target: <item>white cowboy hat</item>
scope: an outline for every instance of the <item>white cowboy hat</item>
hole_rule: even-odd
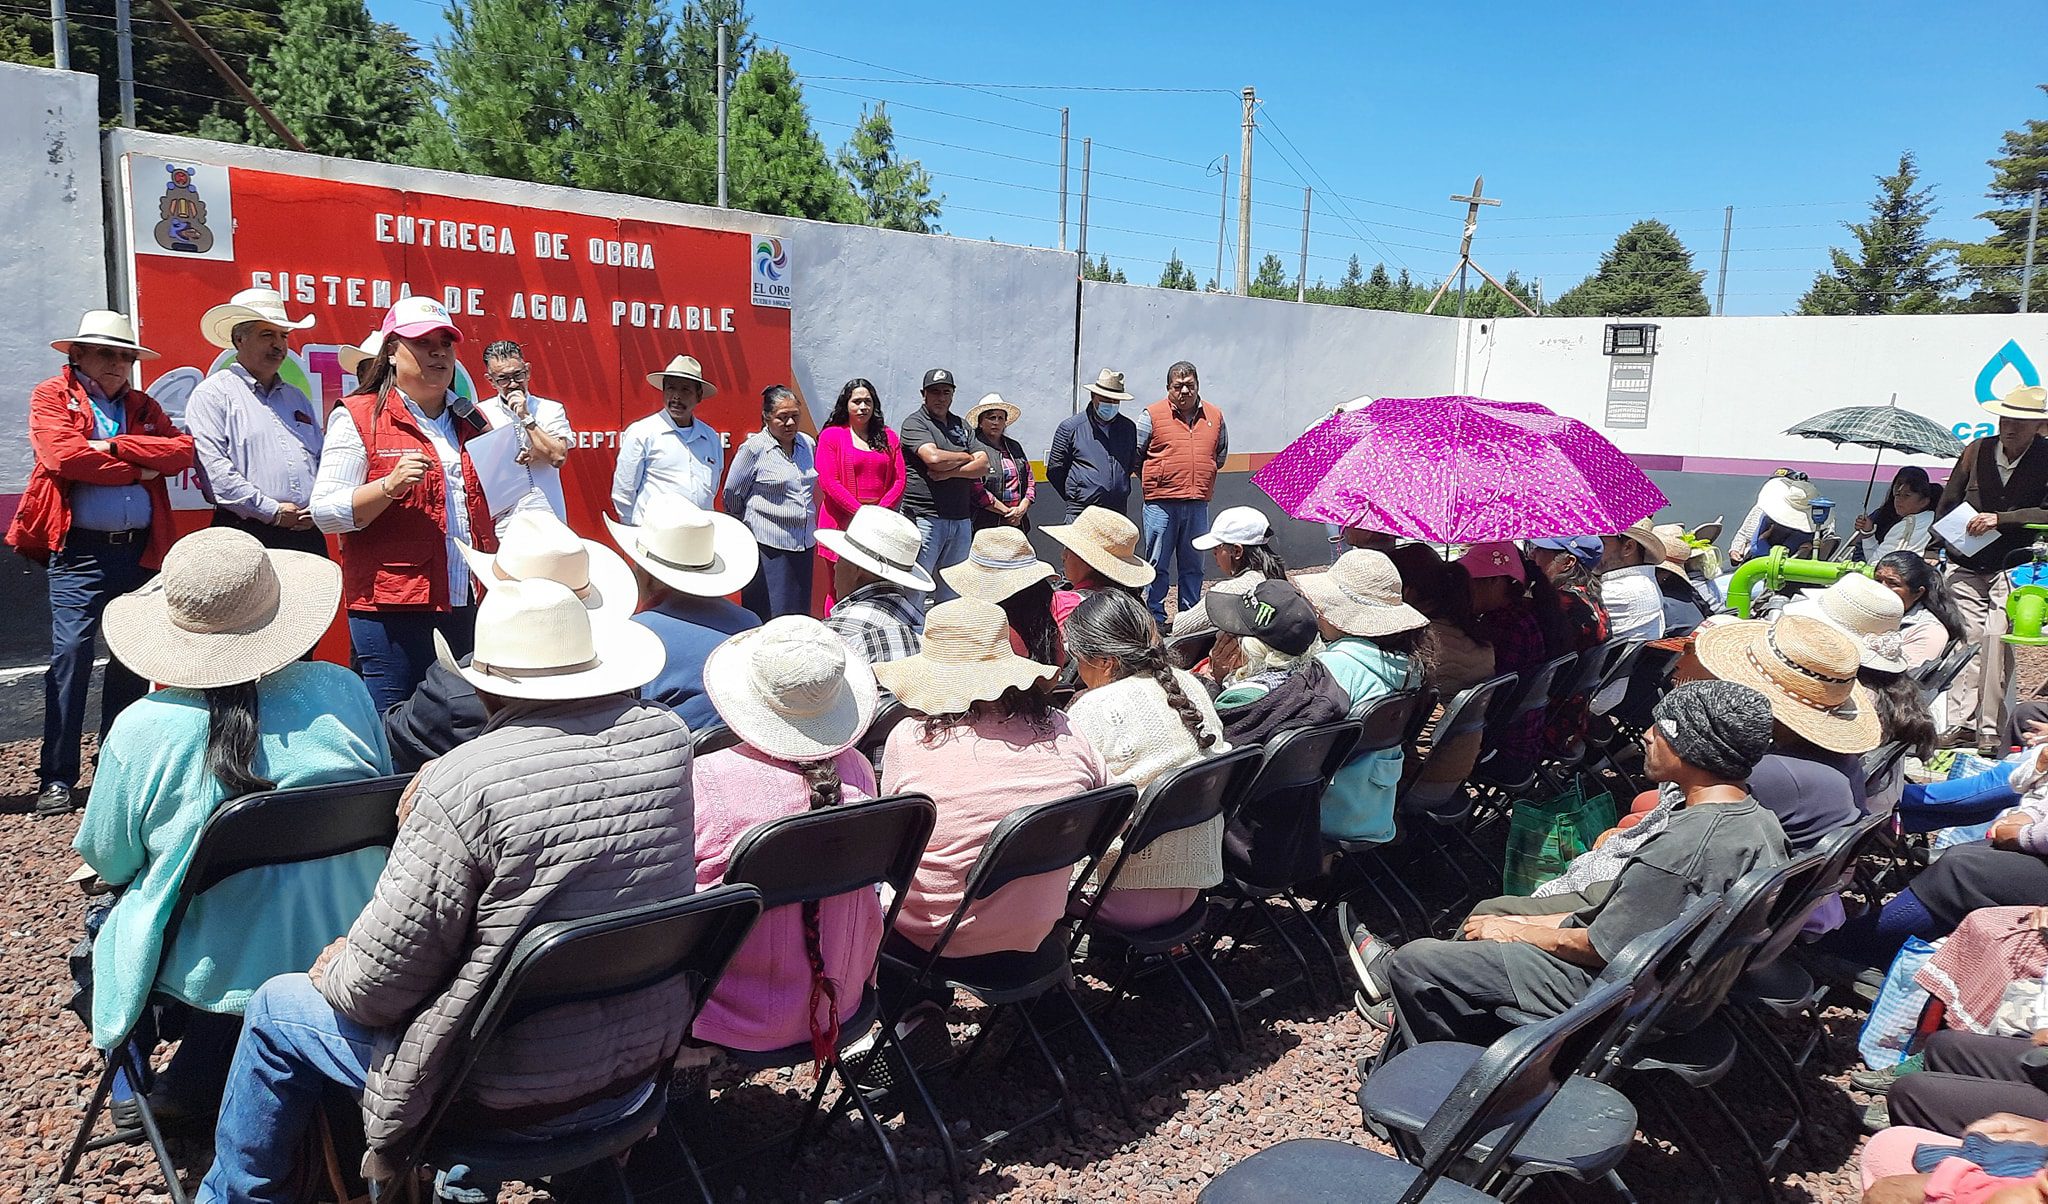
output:
[[[554,580],[570,588],[593,614],[618,619],[630,618],[637,606],[637,587],[630,567],[619,554],[599,542],[579,537],[552,513],[522,510],[509,517],[496,554],[484,553],[457,541],[476,579],[488,590],[505,581],[540,579]]]
[[[707,399],[717,394],[717,387],[704,379],[699,361],[694,357],[686,355],[677,355],[661,370],[647,374],[646,380],[657,389],[665,389],[665,380],[670,377],[693,381],[701,386],[701,396]]]
[[[1102,397],[1118,401],[1130,401],[1134,396],[1126,390],[1125,378],[1122,372],[1103,367],[1099,372],[1096,380],[1085,385],[1087,391]]]
[[[1804,592],[1787,604],[1780,615],[1802,615],[1819,620],[1856,640],[1863,668],[1901,674],[1909,668],[1900,628],[1904,605],[1894,592],[1861,573],[1849,573],[1824,589]]]
[[[1396,566],[1384,553],[1371,549],[1353,549],[1344,553],[1326,572],[1301,576],[1295,583],[1325,621],[1348,635],[1371,637],[1389,635],[1426,627],[1429,620],[1418,610],[1403,601],[1403,584]]]
[[[2048,419],[2048,387],[2034,385],[2017,387],[1997,400],[1980,403],[1980,407],[1995,416],[2031,420]]]
[[[1102,507],[1088,506],[1071,523],[1051,525],[1041,528],[1044,534],[1062,544],[1111,581],[1129,588],[1142,588],[1151,584],[1157,573],[1156,568],[1138,554],[1139,534],[1137,527],[1125,515]]]
[[[935,605],[927,614],[919,653],[873,666],[877,679],[908,707],[927,715],[964,714],[976,701],[992,701],[1011,688],[1023,689],[1058,674],[1059,668],[1018,656],[1011,645],[1007,614],[997,605],[977,598],[963,597]]]
[[[776,617],[758,628],[732,636],[709,653],[703,668],[704,691],[726,726],[748,745],[780,759],[802,762],[831,758],[856,744],[876,715],[878,692],[874,671],[862,658],[850,655],[846,645],[824,624],[806,615]]]
[[[1635,543],[1647,553],[1648,558],[1644,563],[1655,566],[1665,561],[1668,550],[1662,537],[1658,534],[1649,518],[1644,518],[1619,532],[1612,533],[1613,537],[1625,539]]]
[[[1026,537],[1016,528],[1005,525],[985,528],[974,534],[967,559],[939,570],[939,576],[959,594],[996,604],[1039,581],[1044,581],[1055,575],[1053,567],[1038,558]]]
[[[560,582],[538,578],[504,582],[489,590],[477,607],[474,650],[469,663],[455,670],[480,692],[506,698],[549,701],[589,698],[634,690],[654,679],[665,665],[666,649],[653,630],[634,622],[595,622],[581,600]]]
[[[1192,539],[1190,544],[1198,550],[1211,550],[1222,544],[1237,546],[1263,545],[1269,543],[1272,533],[1271,524],[1262,512],[1251,506],[1236,506],[1227,508],[1216,515],[1207,532]]]
[[[68,354],[74,344],[103,346],[132,351],[142,360],[158,359],[159,353],[140,344],[136,339],[133,324],[128,316],[111,310],[89,310],[81,318],[78,333],[74,336],[51,341],[52,348]]]
[[[926,591],[935,589],[931,576],[917,561],[922,539],[916,525],[909,519],[894,511],[871,505],[863,505],[855,513],[844,530],[820,529],[815,533],[818,541],[839,558],[846,559],[884,579],[905,588]]]
[[[1817,495],[1817,488],[1810,480],[1779,476],[1768,479],[1760,489],[1759,504],[1765,516],[1774,523],[1800,532],[1811,533],[1816,529],[1812,513],[1812,504]]]
[[[345,345],[337,348],[336,357],[344,371],[352,375],[360,376],[363,365],[377,356],[381,350],[385,335],[381,330],[374,330],[360,345],[352,346]]]
[[[1000,410],[1004,412],[1010,425],[1015,423],[1021,418],[1021,409],[1013,403],[1008,402],[997,393],[991,392],[980,399],[965,415],[965,421],[970,431],[976,429],[983,414],[992,410]]]
[[[249,288],[236,293],[227,303],[211,307],[203,313],[199,325],[202,336],[214,346],[230,350],[234,347],[232,336],[234,328],[242,323],[259,322],[275,326],[289,332],[304,330],[315,324],[315,317],[308,315],[297,321],[290,320],[286,313],[284,298],[275,290],[264,288]]]
[[[606,526],[627,557],[658,581],[682,593],[705,597],[718,597],[733,593],[753,579],[759,566],[759,545],[743,523],[730,515],[701,509],[680,496],[658,495],[636,507],[637,525],[622,524],[605,515]]]
[[[340,568],[330,560],[310,553],[267,550],[251,534],[230,528],[206,528],[179,539],[167,553],[160,573],[140,589],[113,599],[106,608],[103,625],[111,654],[142,678],[169,686],[204,689],[252,682],[297,660],[318,642],[333,621],[341,596]]]

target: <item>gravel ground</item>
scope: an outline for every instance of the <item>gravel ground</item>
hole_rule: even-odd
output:
[[[1378,1039],[1345,1005],[1310,1001],[1298,988],[1249,1021],[1249,1049],[1237,1052],[1227,1073],[1205,1054],[1183,1061],[1141,1092],[1136,1123],[1125,1120],[1077,1029],[1053,1036],[1052,1045],[1079,1089],[1079,1123],[1071,1134],[1055,1121],[1028,1130],[1000,1149],[969,1187],[975,1201],[1193,1201],[1203,1184],[1232,1163],[1281,1140],[1309,1135],[1378,1145],[1358,1125],[1355,1063]],[[165,1200],[144,1147],[118,1148],[87,1156],[77,1185],[58,1188],[55,1174],[92,1085],[97,1063],[80,1024],[59,1008],[69,989],[63,957],[78,935],[84,900],[61,881],[76,862],[68,847],[76,819],[32,819],[34,742],[0,745],[0,875],[18,884],[0,906],[0,1051],[7,1087],[0,1115],[0,1200],[139,1202]],[[1741,1200],[1853,1202],[1860,1098],[1840,1081],[1855,1064],[1853,1042],[1860,1015],[1837,1007],[1825,1017],[1829,1038],[1808,1077],[1809,1135],[1789,1151],[1768,1194],[1728,1155],[1736,1144],[1696,1096],[1681,1096],[1680,1109]],[[827,1129],[800,1158],[773,1148],[712,1175],[719,1201],[825,1200],[876,1180],[882,1167],[863,1134],[843,1123]],[[713,1100],[691,1111],[685,1129],[699,1156],[730,1157],[786,1126],[813,1079],[807,1067],[740,1080],[732,1073],[715,1073]],[[987,1132],[1041,1100],[1045,1075],[1023,1039],[1000,1066],[986,1052],[965,1077],[940,1081],[941,1104],[962,1134]],[[1655,1110],[1646,1110],[1645,1128],[1622,1172],[1640,1200],[1661,1202],[1711,1199],[1699,1168],[1664,1141],[1672,1130]],[[1176,996],[1162,987],[1126,1006],[1109,1030],[1119,1053],[1160,1047],[1194,1031]],[[934,1204],[946,1198],[927,1129],[898,1121],[891,1126],[917,1192]],[[1220,972],[1240,992],[1278,977],[1280,959],[1249,945],[1219,955]],[[1722,1086],[1739,1114],[1774,1119],[1770,1090],[1759,1068],[1743,1062]],[[211,1154],[204,1137],[173,1143],[188,1185],[195,1185]],[[651,1147],[635,1157],[635,1178],[663,1179],[665,1150]],[[1597,1201],[1611,1198],[1602,1188],[1572,1186],[1564,1198]],[[546,1193],[507,1189],[506,1201],[547,1201]]]

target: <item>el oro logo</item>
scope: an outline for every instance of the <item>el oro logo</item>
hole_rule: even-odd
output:
[[[791,309],[793,297],[790,266],[786,246],[780,237],[758,236],[754,239],[751,260],[751,285],[752,301],[755,306]]]

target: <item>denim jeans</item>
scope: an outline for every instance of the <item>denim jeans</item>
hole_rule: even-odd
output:
[[[472,605],[445,612],[409,611],[348,612],[353,667],[362,676],[379,712],[411,697],[436,657],[432,635],[440,630],[457,660],[473,652],[476,607]]]
[[[1944,828],[1982,823],[2017,805],[2020,797],[2009,785],[2015,765],[2002,763],[1981,773],[1967,777],[1924,784],[1906,783],[1897,808],[1903,831],[1910,833],[1929,832]]]
[[[129,542],[111,543],[104,533],[74,529],[67,535],[66,546],[49,559],[47,579],[51,621],[51,661],[45,676],[45,711],[38,773],[40,784],[76,785],[81,769],[81,744],[96,641],[105,607],[112,598],[142,587],[155,573],[140,566],[148,531],[139,532]],[[102,737],[121,710],[144,694],[148,685],[118,661],[110,658],[105,671],[100,712],[100,730]]]
[[[762,545],[760,549],[759,571],[740,591],[740,603],[764,622],[772,618],[790,615],[809,615],[813,581],[814,549],[786,550]]]
[[[1203,554],[1193,547],[1192,540],[1207,531],[1209,524],[1208,502],[1200,499],[1146,499],[1143,508],[1143,555],[1156,568],[1156,576],[1146,592],[1146,602],[1157,622],[1166,625],[1165,597],[1170,584],[1177,579],[1179,589],[1178,606],[1182,611],[1196,605],[1201,596],[1204,573]]]
[[[921,535],[921,544],[917,562],[934,581],[936,589],[926,597],[927,605],[950,600],[959,596],[941,577],[938,570],[965,561],[969,555],[972,536],[971,520],[967,518],[947,519],[920,515],[914,519]]]

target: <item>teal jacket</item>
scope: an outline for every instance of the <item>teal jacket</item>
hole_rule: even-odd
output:
[[[103,880],[122,888],[93,945],[92,1037],[96,1046],[109,1049],[135,1025],[153,988],[205,1011],[239,1014],[256,988],[273,975],[306,970],[325,945],[346,932],[371,895],[387,854],[378,848],[320,861],[248,870],[222,882],[189,905],[173,947],[159,959],[171,909],[205,821],[223,800],[224,790],[206,768],[209,707],[199,691],[169,688],[152,693],[122,711],[103,742],[88,804],[73,847]],[[361,679],[338,664],[297,661],[259,680],[257,773],[285,788],[360,780],[392,772],[380,718]]]
[[[1322,833],[1332,839],[1385,842],[1394,836],[1394,809],[1405,753],[1398,747],[1354,758],[1334,775],[1322,801]],[[1317,658],[1332,674],[1352,700],[1348,718],[1358,719],[1371,701],[1403,689],[1420,687],[1421,671],[1409,656],[1385,650],[1364,637],[1345,637],[1329,643]]]

